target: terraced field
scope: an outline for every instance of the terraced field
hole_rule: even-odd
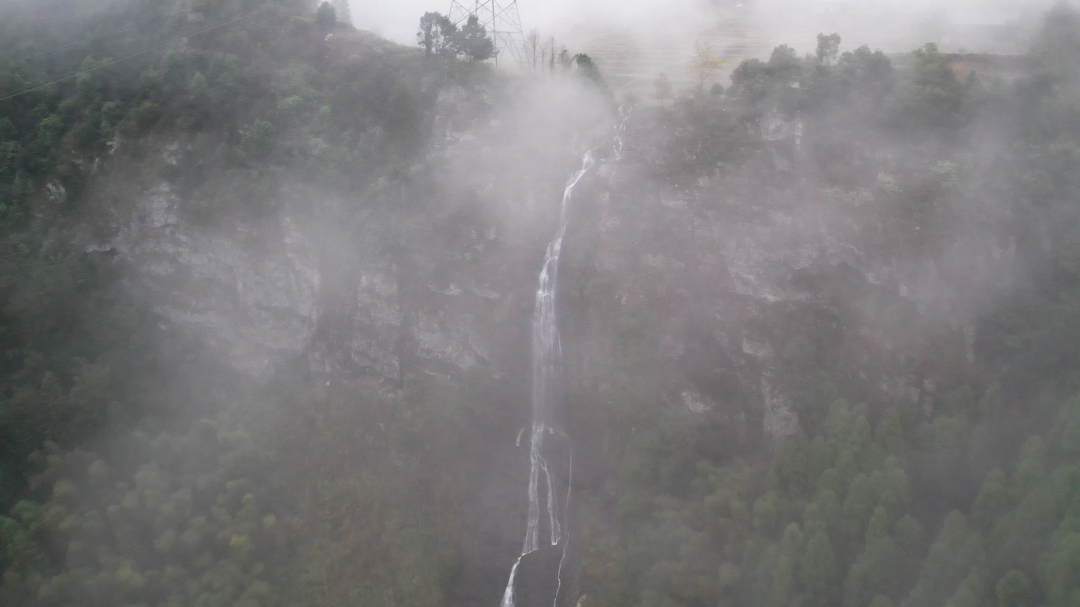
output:
[[[750,14],[729,12],[703,15],[700,21],[677,23],[673,20],[635,31],[578,32],[567,37],[570,48],[588,53],[598,64],[608,83],[620,99],[629,93],[635,93],[641,100],[654,103],[654,82],[660,73],[665,73],[674,85],[676,93],[696,88],[697,80],[688,67],[697,39],[712,44],[716,56],[727,61],[713,80],[727,86],[730,82],[730,73],[743,60],[749,58],[767,58],[775,46],[788,43],[800,54],[813,52],[818,32],[840,32],[844,40],[841,50],[850,50],[863,44],[892,53],[905,53],[930,41],[938,42],[944,51],[961,52],[988,50],[1008,53],[1016,51],[991,44],[983,50],[978,43],[967,47],[950,44],[950,31],[940,21],[891,18],[878,14],[874,20],[864,14],[826,15],[810,13]]]
[[[632,92],[644,100],[652,97],[654,88],[653,83],[660,73],[666,73],[677,91],[696,87],[697,81],[687,66],[696,41],[701,40],[712,44],[716,55],[726,60],[724,67],[716,74],[716,81],[728,84],[730,71],[743,59],[753,57],[767,57],[776,44],[777,32],[767,32],[733,20],[693,33],[673,28],[652,32],[646,38],[617,32],[611,32],[582,41],[580,47],[598,63],[606,80],[619,97]]]

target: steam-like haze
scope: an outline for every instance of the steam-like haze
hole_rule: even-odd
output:
[[[586,22],[609,26],[614,25],[626,26],[648,22],[658,17],[690,14],[694,11],[708,9],[711,4],[708,0],[640,0],[623,2],[615,0],[521,0],[518,5],[525,30],[538,28],[546,32],[565,35],[568,31]],[[412,44],[419,16],[427,11],[448,12],[451,4],[450,0],[400,0],[386,3],[364,2],[353,0],[351,10],[356,27],[377,30],[389,39]],[[463,4],[470,5],[469,0],[465,0]]]
[[[680,593],[678,604],[716,605],[730,597],[780,598],[780,587],[848,589],[891,554],[910,571],[880,585],[895,597],[930,572],[951,529],[919,560],[948,511],[972,512],[969,546],[981,546],[979,528],[1006,529],[1062,479],[1076,481],[1074,462],[1019,493],[1028,469],[1009,460],[1043,413],[1042,376],[1076,385],[1080,318],[1080,195],[1073,71],[1042,92],[1011,72],[1044,76],[1019,58],[1052,0],[517,0],[523,27],[580,56],[564,69],[485,64],[471,38],[452,38],[448,57],[418,49],[415,31],[424,12],[448,13],[453,0],[349,0],[352,25],[407,46],[407,50],[333,23],[308,0],[279,13],[271,2],[230,2],[218,17],[177,9],[153,24],[129,13],[114,34],[115,0],[0,0],[0,83],[0,457],[0,507],[28,495],[41,505],[0,511],[0,605],[166,604],[166,600],[61,600],[56,593],[115,587],[128,594],[224,597],[227,579],[237,605],[344,604],[335,597],[421,606],[494,607],[506,587],[554,592],[557,605],[654,604]],[[117,347],[85,362],[106,328],[37,348],[39,328],[125,312],[106,295],[85,298],[80,273],[146,298],[154,307],[116,330]],[[4,452],[23,432],[65,432],[83,417],[107,420],[87,432],[104,460],[54,455],[24,464]],[[978,487],[1007,468],[1021,509],[990,526]],[[5,44],[5,11],[16,5],[49,36]],[[813,56],[818,33],[840,33],[842,53],[865,45],[885,52]],[[767,65],[749,61],[732,83],[731,69],[783,43],[795,48]],[[1029,543],[1041,550],[1077,527],[1067,520]],[[47,258],[69,236],[83,265]],[[5,547],[9,537],[45,546],[33,560]],[[981,57],[909,52],[931,41],[945,50],[995,53]],[[1028,284],[1038,286],[1014,313],[1006,300]],[[159,12],[186,0],[129,0]],[[1038,469],[1065,449],[1037,445]],[[716,59],[689,66],[702,41]],[[962,572],[956,596],[970,583],[996,580]],[[820,562],[828,585],[803,581]],[[5,575],[13,553],[30,574]],[[1038,305],[1062,317],[1041,328]],[[1003,379],[1009,411],[989,383]],[[892,605],[884,593],[855,604]],[[896,408],[896,437],[882,421]],[[547,506],[536,496],[543,468]]]
[[[745,22],[762,31],[774,30],[811,29],[818,25],[834,25],[854,37],[863,38],[862,32],[889,30],[904,37],[936,34],[925,30],[931,25],[952,22],[978,22],[1008,19],[1041,13],[1050,4],[1050,0],[957,0],[947,3],[931,0],[737,0],[519,0],[518,5],[525,30],[536,28],[561,38],[588,36],[580,29],[587,24],[590,30],[627,31],[645,35],[662,30],[678,30],[692,38],[718,21],[734,19]],[[356,27],[378,31],[394,41],[412,44],[418,17],[426,11],[449,12],[450,0],[401,0],[378,3],[353,0],[352,14]]]
[[[591,55],[616,94],[647,94],[657,73],[667,73],[677,86],[689,86],[693,79],[686,66],[697,40],[708,42],[725,61],[728,72],[748,57],[767,58],[774,47],[786,43],[802,54],[814,51],[817,33],[840,33],[843,51],[864,45],[891,53],[905,53],[932,41],[947,52],[989,52],[1015,55],[1027,48],[1044,12],[1053,0],[956,0],[946,3],[935,0],[782,0],[518,0],[524,31],[539,30],[545,39],[552,36],[559,47]],[[405,44],[414,45],[417,20],[425,11],[449,12],[451,0],[406,0],[385,4],[353,0],[353,24]],[[720,80],[727,81],[727,73],[720,73]]]

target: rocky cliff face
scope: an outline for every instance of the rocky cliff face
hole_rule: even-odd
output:
[[[910,399],[932,408],[935,390],[963,380],[973,362],[974,320],[988,299],[1006,287],[1015,270],[1015,244],[997,237],[988,223],[949,232],[956,217],[979,212],[967,192],[974,186],[958,182],[955,164],[927,159],[922,167],[903,166],[895,159],[910,150],[888,150],[873,160],[879,184],[853,191],[824,188],[813,175],[814,163],[803,148],[804,126],[769,114],[746,126],[758,140],[756,155],[739,168],[725,167],[693,182],[662,176],[670,139],[678,136],[660,117],[641,114],[624,160],[601,171],[594,188],[594,202],[576,225],[567,262],[577,293],[566,305],[572,311],[574,369],[591,369],[620,349],[639,346],[618,338],[620,324],[638,316],[655,329],[655,364],[662,367],[664,401],[703,417],[717,416],[774,440],[796,432],[800,411],[831,395],[826,382],[817,382],[810,369],[824,370],[860,388],[868,405]],[[906,186],[948,188],[932,219],[943,226],[941,233],[921,239],[918,226],[901,225],[893,195],[900,190],[891,171],[920,174],[933,183]],[[596,380],[586,370],[575,378],[580,388]],[[759,174],[772,175],[773,183],[761,181]]]
[[[343,379],[363,377],[400,382],[404,357],[417,365],[417,372],[448,373],[464,370],[490,359],[490,341],[484,330],[494,309],[506,303],[505,281],[486,280],[484,274],[502,243],[491,221],[450,226],[440,231],[429,218],[411,234],[391,223],[418,219],[383,213],[360,234],[332,224],[333,218],[279,204],[282,210],[256,217],[226,217],[207,225],[184,211],[190,206],[167,180],[148,187],[134,203],[111,209],[112,215],[87,247],[90,252],[115,254],[115,259],[129,268],[132,283],[151,298],[163,318],[195,332],[216,349],[223,362],[264,381],[285,365],[305,364],[315,375]],[[440,97],[427,164],[441,171],[460,156],[475,154],[482,143],[474,135],[479,119],[460,116],[476,108],[465,103],[464,91],[452,90]],[[403,246],[412,247],[411,270],[402,268],[395,258],[361,241],[381,229],[404,240]],[[168,143],[161,158],[175,166],[185,153],[183,144]],[[478,180],[491,182],[491,175],[479,175]],[[363,199],[346,202],[364,206]]]
[[[165,181],[147,191],[127,216],[116,219],[113,237],[91,246],[91,251],[112,251],[133,270],[133,279],[155,300],[158,312],[167,320],[195,331],[220,352],[224,361],[256,377],[267,378],[278,362],[300,355],[307,349],[319,319],[320,267],[311,239],[293,218],[285,214],[254,223],[238,223],[209,229],[180,219],[181,199]]]
[[[397,381],[401,372],[401,342],[408,341],[423,370],[434,372],[467,369],[488,359],[488,347],[482,330],[483,318],[504,296],[487,285],[424,284],[420,309],[408,309],[400,290],[398,268],[380,257],[348,260],[354,270],[347,281],[323,281],[341,263],[320,246],[321,226],[284,212],[253,222],[235,222],[210,228],[179,218],[182,201],[164,181],[147,192],[129,215],[118,220],[114,237],[91,246],[91,251],[112,251],[131,268],[133,281],[152,295],[163,318],[194,331],[217,349],[225,362],[260,379],[266,379],[282,365],[305,359],[312,372],[331,377],[363,375]],[[480,247],[496,238],[490,232],[469,238]]]
[[[851,192],[818,190],[804,183],[760,184],[748,168],[689,183],[655,178],[655,167],[664,161],[665,131],[645,112],[634,120],[626,156],[607,159],[591,180],[570,228],[565,315],[578,383],[594,383],[613,370],[603,362],[618,345],[616,321],[645,309],[657,330],[654,355],[663,369],[665,400],[701,415],[724,415],[775,439],[793,432],[806,396],[798,368],[807,361],[825,362],[865,384],[867,398],[911,398],[932,404],[930,390],[971,356],[978,296],[1006,284],[1015,250],[985,234],[962,234],[944,250],[900,249],[883,235],[893,180],[887,153],[880,160],[879,188]],[[443,198],[470,191],[480,201],[472,207],[425,219],[411,233],[413,254],[400,260],[359,247],[328,246],[326,223],[288,208],[256,220],[234,220],[210,227],[184,218],[184,202],[167,181],[151,186],[133,207],[111,219],[112,234],[89,246],[94,251],[113,251],[134,270],[132,279],[152,294],[163,317],[200,333],[233,366],[265,380],[281,365],[303,360],[311,372],[329,378],[371,377],[400,383],[410,364],[417,372],[452,373],[481,365],[503,375],[522,360],[533,269],[557,196],[559,162],[570,168],[572,128],[564,128],[562,150],[542,158],[549,166],[505,160],[535,152],[522,132],[529,110],[495,113],[491,97],[449,88],[439,96],[426,166],[444,180]],[[801,149],[804,127],[771,115],[761,118],[759,162],[781,175],[808,163]],[[591,141],[603,141],[605,129],[596,129]],[[414,221],[390,214],[378,221]],[[177,156],[180,145],[171,144],[164,154]]]
[[[644,110],[632,120],[625,154],[608,156],[579,188],[565,245],[559,313],[570,412],[600,408],[610,385],[639,385],[672,415],[715,429],[718,454],[789,436],[822,402],[837,396],[828,376],[859,386],[867,403],[912,399],[932,408],[935,390],[968,373],[978,297],[1006,283],[1014,251],[985,233],[965,233],[943,248],[890,241],[890,193],[896,186],[889,157],[879,158],[879,185],[852,192],[819,188],[795,176],[808,162],[802,151],[804,128],[772,117],[763,118],[756,157],[693,181],[662,177],[671,128]],[[439,95],[428,153],[414,169],[432,176],[426,186],[402,187],[389,211],[374,205],[358,224],[334,225],[333,219],[285,205],[256,219],[230,219],[209,226],[186,217],[185,202],[168,182],[153,184],[128,211],[115,211],[106,233],[88,248],[112,253],[131,270],[131,282],[152,296],[162,317],[203,337],[226,363],[263,381],[284,367],[299,365],[321,381],[366,382],[401,388],[415,374],[458,375],[477,368],[511,387],[489,448],[490,462],[471,479],[462,548],[462,580],[453,600],[462,605],[494,604],[519,547],[525,453],[512,440],[528,416],[529,325],[536,275],[555,222],[562,182],[576,167],[578,151],[611,142],[611,121],[598,110],[569,121],[551,105],[575,103],[567,92],[519,94],[504,112],[494,110],[508,100],[451,88]],[[605,474],[589,467],[596,437],[577,435],[581,484],[602,488]],[[785,183],[762,183],[761,174],[785,176]],[[950,167],[936,166],[948,181]],[[377,239],[394,246],[368,246]]]

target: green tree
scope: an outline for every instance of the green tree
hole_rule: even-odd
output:
[[[899,457],[903,452],[904,441],[903,428],[901,420],[901,414],[897,407],[891,407],[882,417],[878,424],[875,435],[876,442],[883,447],[886,454]]]
[[[584,53],[580,53],[574,56],[574,61],[577,68],[577,73],[588,81],[598,84],[603,84],[603,79],[598,67],[590,56]]]
[[[802,560],[801,583],[804,593],[804,599],[803,604],[807,607],[826,607],[834,604],[838,596],[837,589],[839,585],[837,558],[829,538],[823,532],[819,531],[807,542],[805,553]]]
[[[1012,478],[1015,491],[1018,497],[1025,497],[1037,488],[1045,484],[1048,476],[1047,450],[1045,442],[1039,437],[1032,437],[1025,442],[1018,462],[1013,472]]]
[[[849,542],[861,542],[866,526],[873,512],[878,500],[873,481],[864,473],[859,473],[850,483],[843,505],[845,531]]]
[[[843,586],[843,607],[856,607],[868,605],[875,596],[893,595],[902,587],[903,579],[899,576],[896,568],[900,558],[899,552],[891,537],[885,536],[869,538],[865,550],[859,555],[849,570]]]
[[[996,584],[995,591],[999,607],[1032,607],[1037,604],[1035,592],[1030,580],[1026,574],[1018,570],[1012,570],[1005,574]]]
[[[316,9],[315,18],[316,24],[322,29],[327,30],[337,23],[337,16],[334,8],[328,1],[322,1]]]
[[[752,510],[752,524],[754,530],[767,536],[778,532],[778,528],[781,522],[780,505],[780,497],[774,492],[769,492],[755,501]]]
[[[1050,435],[1050,443],[1056,455],[1065,460],[1080,461],[1080,396],[1073,396],[1063,405],[1056,424]]]
[[[9,140],[13,140],[15,137],[17,132],[14,125],[9,117],[0,118],[0,141]]]
[[[244,149],[254,158],[263,158],[269,155],[272,151],[275,145],[277,138],[277,131],[275,127],[267,121],[259,119],[255,121],[247,133],[244,138]]]
[[[903,128],[936,129],[949,129],[958,125],[964,90],[946,56],[940,52],[935,44],[930,43],[912,54],[912,65],[904,82],[893,94],[889,102],[888,112],[894,125]]]
[[[455,41],[458,35],[456,26],[445,16],[436,12],[427,12],[421,17],[418,31],[416,35],[418,45],[424,48],[426,56],[435,54],[441,56],[455,54]]]
[[[457,33],[454,46],[457,53],[477,62],[495,58],[498,53],[494,42],[488,34],[485,27],[479,22],[479,18],[475,15],[470,15],[465,23]]]
[[[981,555],[981,544],[977,535],[970,535],[964,516],[959,511],[953,511],[946,518],[936,541],[931,547],[922,566],[919,579],[913,591],[904,603],[904,607],[926,607],[943,604],[952,597],[961,581],[968,576],[973,561]]]
[[[789,87],[797,83],[803,71],[802,63],[794,49],[787,45],[780,45],[774,49],[768,62],[769,76],[781,87]]]
[[[797,524],[791,522],[785,530],[778,545],[771,545],[762,554],[758,563],[757,578],[754,584],[752,595],[759,606],[782,607],[790,605],[797,597],[798,572],[802,556],[804,537]]]
[[[749,59],[743,61],[733,72],[731,77],[732,83],[728,94],[741,99],[751,105],[759,103],[765,100],[770,91],[769,72],[767,64],[759,59]]]
[[[870,478],[879,495],[878,506],[883,507],[888,514],[890,522],[898,520],[908,512],[910,505],[911,499],[908,475],[898,459],[890,456],[885,459],[881,470],[876,470]]]
[[[825,35],[820,32],[817,36],[816,58],[818,62],[825,65],[831,65],[836,59],[839,53],[839,48],[841,41],[840,35],[836,33],[829,35]]]
[[[1049,558],[1046,563],[1044,576],[1046,585],[1047,603],[1048,607],[1072,607],[1080,596],[1080,532],[1073,532],[1064,535],[1054,541]]]
[[[983,533],[989,533],[1002,516],[1008,511],[1012,503],[1012,499],[1007,486],[1005,473],[998,469],[994,469],[986,478],[975,502],[972,511],[972,523]]]
[[[774,600],[774,594],[777,584],[777,576],[781,574],[792,574],[789,570],[778,568],[779,552],[776,544],[765,544],[758,538],[753,538],[747,545],[744,557],[744,562],[753,572],[750,583],[750,602],[755,607],[781,607]],[[783,579],[781,585],[788,587],[794,583],[792,578]]]
[[[832,536],[839,534],[843,519],[843,511],[836,493],[831,489],[823,489],[818,492],[813,502],[807,505],[804,516],[804,526],[807,534],[813,536],[818,530]]]
[[[265,473],[270,469],[266,455],[245,432],[221,428],[216,422],[204,419],[194,424],[185,436],[161,434],[152,439],[138,431],[123,445],[128,453],[147,457],[142,461],[116,461],[109,463],[88,452],[62,452],[56,444],[46,445],[46,467],[36,479],[49,498],[39,507],[25,501],[13,509],[11,518],[0,518],[0,534],[7,546],[0,555],[9,572],[0,583],[0,599],[30,597],[25,606],[57,604],[106,605],[122,600],[130,603],[163,604],[171,597],[184,596],[193,604],[262,605],[271,594],[270,582],[277,576],[287,575],[287,545],[275,513],[270,510]],[[54,562],[37,556],[62,548],[66,558]],[[188,473],[203,478],[202,484],[188,484]],[[278,591],[285,587],[278,578]]]

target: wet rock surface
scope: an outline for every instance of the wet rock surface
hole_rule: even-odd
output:
[[[318,261],[310,238],[292,218],[284,215],[257,223],[208,229],[180,220],[178,208],[182,201],[166,182],[153,186],[125,217],[120,219],[113,238],[91,246],[91,251],[113,251],[120,261],[130,265],[132,280],[155,301],[157,311],[166,319],[196,332],[219,351],[227,363],[258,378],[267,378],[279,363],[302,354],[309,344],[319,317],[318,303],[321,277]]]
[[[518,570],[519,582],[515,599],[515,605],[522,607],[546,607],[566,604],[565,597],[558,597],[563,600],[557,602],[557,596],[560,590],[559,571],[563,555],[563,550],[561,546],[546,546],[537,551],[524,556]]]

